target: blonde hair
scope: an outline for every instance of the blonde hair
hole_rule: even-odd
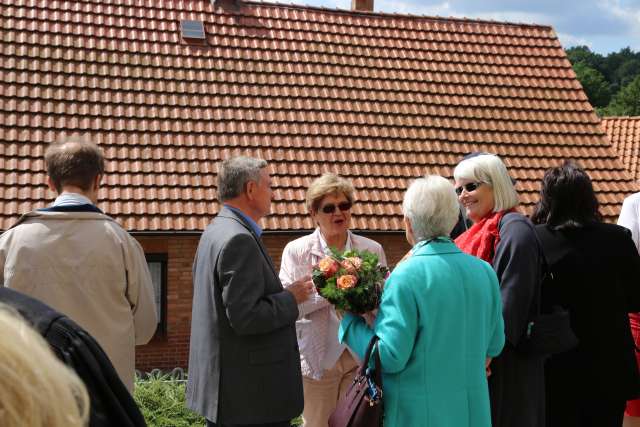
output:
[[[414,238],[416,242],[442,236],[448,236],[458,220],[459,210],[459,205],[452,183],[440,176],[432,175],[416,179],[409,187],[404,196],[402,207],[403,214],[411,223]]]
[[[455,180],[463,179],[478,182],[486,183],[492,187],[494,199],[494,207],[493,211],[497,212],[515,207],[519,204],[518,195],[516,191],[512,180],[505,165],[497,155],[489,154],[483,154],[461,161],[454,170],[454,176]]]
[[[324,197],[330,194],[335,194],[342,193],[352,204],[354,201],[354,195],[355,191],[354,187],[350,181],[333,173],[325,173],[320,177],[313,181],[308,188],[306,194],[306,204],[308,211],[312,213],[317,211],[321,201]]]
[[[0,342],[0,425],[5,427],[80,427],[88,424],[89,399],[84,385],[74,372],[57,359],[44,339],[23,320],[15,310],[8,306],[0,303],[0,328],[2,335]]]

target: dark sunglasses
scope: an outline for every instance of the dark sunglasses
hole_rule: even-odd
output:
[[[467,192],[472,192],[476,190],[483,183],[479,182],[472,182],[460,186],[455,188],[455,192],[459,197],[462,193],[464,188]]]
[[[342,202],[337,205],[331,203],[324,206],[320,208],[321,211],[326,214],[330,214],[335,212],[336,207],[341,211],[347,211],[352,208],[352,203],[348,201],[344,202]]]

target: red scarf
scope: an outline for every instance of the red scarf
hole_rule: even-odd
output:
[[[482,259],[490,263],[492,262],[496,248],[500,240],[499,228],[500,222],[505,214],[514,211],[514,208],[493,213],[484,217],[483,219],[476,223],[465,232],[455,239],[457,246],[464,252]]]

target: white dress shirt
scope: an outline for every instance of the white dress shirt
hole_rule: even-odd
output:
[[[624,200],[618,220],[617,224],[623,226],[631,231],[633,240],[639,252],[640,252],[640,193],[635,193],[624,199]]]

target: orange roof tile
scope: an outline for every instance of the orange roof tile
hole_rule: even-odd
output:
[[[604,117],[602,120],[602,125],[613,147],[629,173],[633,179],[640,180],[640,116],[634,117]]]
[[[9,227],[20,213],[45,204],[54,195],[46,189],[42,154],[47,143],[73,132],[84,133],[102,146],[109,161],[100,206],[133,231],[201,231],[218,210],[215,195],[216,161],[240,152],[269,160],[275,189],[274,213],[263,222],[270,230],[293,230],[313,227],[303,205],[305,188],[314,177],[331,170],[353,179],[360,202],[354,207],[354,229],[393,231],[402,229],[400,201],[410,178],[432,172],[449,176],[460,157],[471,151],[491,151],[502,156],[517,179],[523,205],[529,209],[537,198],[538,182],[544,170],[570,157],[581,161],[593,177],[606,216],[613,220],[625,195],[638,189],[612,151],[552,27],[457,19],[356,12],[244,1],[237,12],[214,6],[207,0],[179,1],[153,0],[17,0],[4,5],[0,78],[0,230]],[[204,21],[208,45],[189,44],[180,38],[179,22],[184,18]]]

